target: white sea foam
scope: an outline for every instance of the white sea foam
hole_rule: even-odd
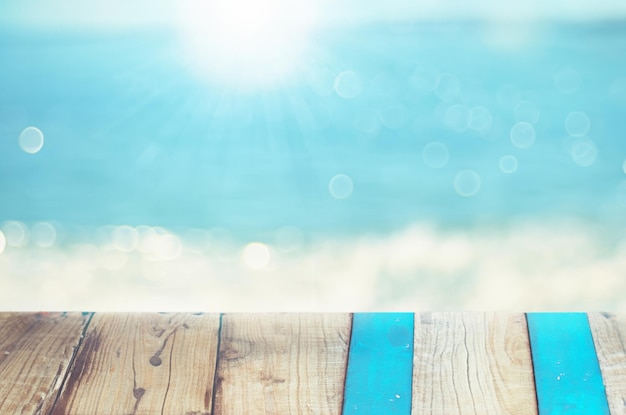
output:
[[[0,306],[6,310],[148,310],[265,311],[453,310],[538,310],[599,309],[626,312],[624,269],[626,265],[626,240],[619,234],[579,220],[547,220],[525,220],[498,226],[469,229],[446,229],[423,223],[413,224],[391,234],[315,239],[305,235],[306,243],[298,235],[300,249],[286,250],[273,246],[273,238],[263,242],[222,243],[214,238],[209,248],[203,239],[201,250],[192,241],[161,229],[156,234],[178,241],[178,254],[156,259],[154,253],[137,249],[126,253],[112,246],[87,243],[57,244],[44,249],[35,245],[6,247],[0,255]]]

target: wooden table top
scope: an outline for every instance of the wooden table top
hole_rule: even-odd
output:
[[[0,313],[0,414],[67,414],[88,415],[111,414],[242,415],[265,414],[381,414],[523,414],[626,414],[626,317],[605,313],[457,313],[197,314],[165,313],[54,313]]]

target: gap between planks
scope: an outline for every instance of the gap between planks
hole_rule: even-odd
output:
[[[0,378],[0,414],[48,414],[53,406],[55,398],[63,385],[63,380],[70,366],[72,356],[76,353],[82,332],[87,320],[88,313],[0,313],[0,370],[3,374]]]
[[[165,314],[127,314],[99,313],[94,315],[51,415],[77,414],[156,414],[160,413],[191,414],[209,414],[211,410],[216,357],[219,315]]]
[[[352,314],[341,314],[340,322],[332,319],[333,313],[322,327],[335,327],[325,335],[320,336],[308,328],[324,321],[320,314],[299,315],[294,314],[245,315],[239,314],[211,315],[214,320],[211,347],[216,351],[210,363],[204,365],[207,373],[204,383],[211,386],[210,394],[188,399],[187,392],[179,393],[170,388],[170,380],[177,378],[172,371],[180,368],[176,352],[187,343],[194,344],[195,337],[190,337],[185,341],[176,341],[176,327],[181,330],[192,315],[169,314],[125,314],[83,313],[83,324],[76,327],[75,335],[64,346],[74,348],[66,358],[66,365],[48,376],[45,382],[52,383],[49,395],[44,399],[35,398],[39,392],[33,393],[31,400],[20,407],[4,406],[0,395],[0,408],[3,414],[19,413],[91,415],[109,413],[139,414],[172,413],[191,415],[225,415],[241,413],[242,407],[253,408],[253,401],[243,402],[242,396],[235,393],[241,379],[248,379],[247,373],[251,368],[259,374],[259,368],[267,373],[257,376],[260,383],[269,379],[285,379],[285,382],[267,383],[250,396],[261,391],[260,400],[263,409],[254,413],[270,413],[280,405],[280,413],[291,414],[304,413],[306,408],[299,408],[298,404],[307,402],[306,392],[287,387],[287,379],[292,376],[323,391],[318,396],[326,394],[319,413],[340,414],[345,398],[344,394],[347,378],[349,349],[341,349],[353,341]],[[527,330],[524,313],[415,313],[414,363],[416,369],[424,365],[432,371],[431,386],[437,385],[436,370],[448,373],[453,377],[464,372],[474,380],[455,391],[457,399],[439,400],[464,382],[462,378],[457,378],[451,390],[442,380],[438,387],[432,387],[430,398],[425,396],[425,390],[414,377],[425,374],[415,369],[413,381],[413,413],[461,413],[456,409],[465,402],[487,414],[500,405],[496,402],[504,392],[501,385],[497,387],[489,384],[487,376],[497,367],[506,369],[499,375],[511,378],[512,369],[508,360],[520,354],[519,346],[525,342],[519,333]],[[139,368],[129,377],[140,376],[140,382],[129,390],[135,390],[126,401],[126,406],[105,409],[82,404],[71,382],[84,381],[83,375],[89,375],[86,358],[97,350],[93,335],[102,332],[103,326],[97,323],[116,320],[126,328],[122,331],[128,335],[109,340],[125,343],[129,346],[141,339],[134,352],[147,368]],[[624,344],[626,337],[626,319],[606,313],[588,313],[598,357],[606,386],[612,414],[626,414],[626,350]],[[317,342],[312,353],[326,342],[328,336],[335,338],[335,355],[340,357],[333,364],[333,383],[339,386],[338,391],[328,393],[327,384],[319,383],[320,371],[306,369],[303,373],[293,362],[300,363],[298,356],[305,356],[308,342]],[[48,347],[44,342],[31,341],[36,338],[46,338],[46,319],[53,321],[60,318],[61,313],[13,313],[15,317],[32,321],[39,332],[26,330],[32,340],[28,343],[35,352],[38,347]],[[155,396],[152,390],[141,382],[158,386],[148,361],[156,356],[163,361],[162,367],[169,366],[168,381],[164,383],[164,394]],[[232,348],[233,343],[247,339],[247,335],[267,348],[272,343],[278,347],[266,358],[264,352],[250,357]],[[442,395],[434,400],[441,403],[440,409],[423,406],[418,402],[434,399],[433,392]],[[525,407],[531,414],[533,409],[530,399],[536,399],[534,388],[519,407]],[[254,329],[254,321],[266,320],[267,333]],[[294,347],[287,332],[306,339]],[[151,335],[150,318],[163,325]],[[266,359],[276,363],[276,372],[270,373],[267,369]],[[500,406],[501,413],[518,413],[508,405]],[[173,405],[176,400],[187,401],[184,408]],[[186,370],[187,374],[197,369],[195,362]],[[423,353],[430,347],[438,348],[439,352]],[[38,355],[34,352],[25,352],[34,360]],[[105,351],[101,343],[97,355],[102,355]],[[119,367],[107,364],[103,366],[120,371]],[[79,385],[79,389],[89,392],[90,388]],[[112,379],[120,382],[122,372]],[[175,327],[170,327],[165,324],[168,318]],[[513,327],[513,331],[507,334],[506,326]],[[224,376],[231,376],[230,382],[220,378]],[[93,383],[95,378],[87,378],[87,383]],[[196,360],[183,361],[183,366]],[[109,354],[115,355],[116,350],[110,349]],[[503,378],[503,384],[513,383]],[[244,385],[252,390],[257,386]],[[48,317],[35,318],[39,314]],[[223,389],[217,390],[220,382]],[[163,337],[171,339],[163,342]],[[0,354],[0,364],[4,358]],[[104,370],[100,375],[107,376]],[[166,362],[168,352],[170,361]],[[156,336],[162,330],[161,337]],[[499,346],[493,342],[505,344]],[[89,394],[82,393],[83,398]]]
[[[87,320],[83,328],[77,344],[74,349],[71,357],[64,374],[63,379],[49,410],[48,413],[52,413],[52,412],[56,406],[61,393],[64,388],[70,373],[70,369],[73,365],[77,354],[82,345],[86,332],[92,319],[95,313],[89,311]]]

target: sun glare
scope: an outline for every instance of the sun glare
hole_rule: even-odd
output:
[[[296,73],[306,55],[309,42],[309,37],[314,25],[316,14],[311,2],[294,2],[287,0],[222,0],[202,1],[186,0],[181,3],[179,27],[186,63],[194,74],[214,84],[233,86],[246,89],[266,88],[286,81]]]

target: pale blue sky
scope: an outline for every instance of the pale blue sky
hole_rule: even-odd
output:
[[[388,0],[384,2],[376,1],[344,0],[339,1],[323,0],[316,0],[317,7],[324,20],[343,20],[363,22],[375,20],[435,20],[439,19],[536,20],[612,20],[626,18],[626,0],[553,0],[549,1],[535,0],[513,2],[492,0]],[[160,0],[135,0],[131,2],[120,0],[94,0],[87,2],[79,0],[24,0],[18,2],[0,1],[0,24],[5,25],[14,25],[41,28],[76,28],[109,29],[171,25],[174,21],[180,4],[186,1]],[[278,0],[262,0],[275,5]]]

